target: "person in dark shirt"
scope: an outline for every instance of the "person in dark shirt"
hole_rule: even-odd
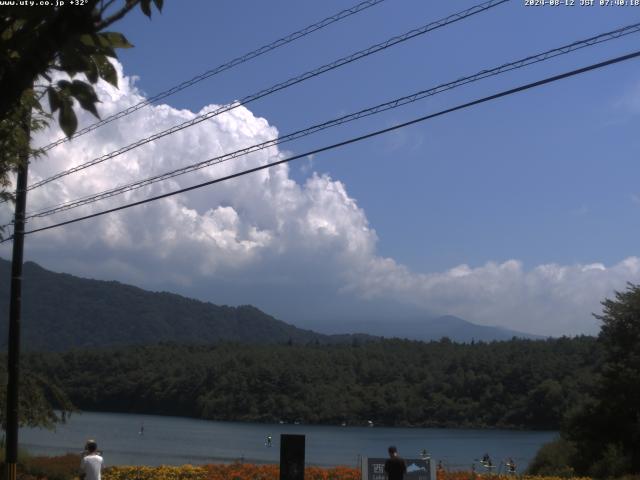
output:
[[[390,446],[388,449],[389,456],[390,458],[385,462],[384,471],[388,479],[389,480],[402,480],[407,470],[405,462],[398,454],[396,446]]]

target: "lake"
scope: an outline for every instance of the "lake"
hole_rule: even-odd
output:
[[[556,437],[556,432],[492,430],[329,426],[280,424],[262,424],[208,421],[196,419],[147,415],[84,412],[74,414],[68,422],[54,431],[26,428],[20,430],[20,445],[35,455],[55,455],[71,452],[80,453],[87,439],[94,438],[103,452],[106,465],[169,465],[215,463],[243,460],[254,463],[279,463],[280,434],[306,434],[306,464],[311,465],[330,466],[339,465],[356,466],[360,455],[372,457],[385,456],[388,445],[396,445],[402,456],[416,458],[424,448],[437,460],[441,460],[447,469],[470,469],[472,464],[486,452],[490,454],[496,467],[509,456],[517,462],[519,471],[524,469],[542,444]],[[265,438],[270,435],[273,440],[271,448],[265,445]]]

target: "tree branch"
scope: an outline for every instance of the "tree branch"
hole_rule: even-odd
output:
[[[96,32],[101,30],[109,26],[122,18],[137,5],[139,4],[140,0],[127,0],[125,6],[115,13],[109,17],[101,20],[95,23],[94,26]]]

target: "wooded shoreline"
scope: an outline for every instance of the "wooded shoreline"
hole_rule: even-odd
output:
[[[351,345],[255,345],[223,344],[204,346],[164,344],[160,345],[82,350],[59,353],[35,353],[24,356],[25,372],[54,380],[78,409],[90,411],[167,415],[226,421],[342,425],[367,425],[370,421],[377,426],[557,430],[566,411],[590,391],[602,356],[600,347],[592,336],[543,340],[514,340],[503,342],[456,344],[446,339],[429,343],[394,339]]]

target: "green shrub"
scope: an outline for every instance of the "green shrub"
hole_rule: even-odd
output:
[[[608,478],[617,478],[621,477],[626,473],[632,471],[632,462],[630,456],[625,454],[621,446],[611,444],[607,444],[601,456],[594,461],[591,466],[589,472],[590,476],[601,479]]]
[[[544,444],[538,451],[528,468],[526,473],[531,475],[550,476],[556,476],[566,478],[575,476],[575,472],[571,466],[571,460],[575,453],[575,448],[573,444],[561,438],[559,438],[551,442]]]
[[[19,455],[17,469],[17,476],[18,480],[36,480],[40,479],[53,480],[71,480],[78,477],[80,461],[80,455],[70,454],[52,457],[40,456],[29,456],[25,451],[19,451]],[[0,480],[5,480],[6,476],[6,469],[4,461],[0,461]],[[4,460],[4,452],[1,459]]]

